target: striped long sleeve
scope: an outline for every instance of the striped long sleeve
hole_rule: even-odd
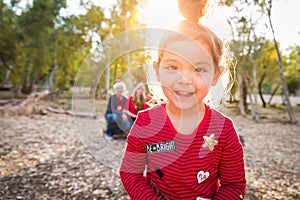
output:
[[[124,187],[128,193],[132,200],[153,199],[155,200],[159,198],[155,191],[151,187],[147,182],[143,174],[145,169],[146,163],[146,152],[139,139],[131,134],[127,139],[127,145],[125,153],[122,162],[120,172],[120,176],[123,183]],[[140,128],[137,124],[133,129],[135,131]]]
[[[244,198],[246,184],[243,155],[243,150],[231,120],[218,112],[210,109],[207,105],[204,118],[197,129],[191,134],[181,134],[177,132],[168,117],[164,104],[139,113],[139,115],[128,136],[126,149],[123,157],[120,170],[121,179],[126,190],[132,199],[144,200],[149,199],[191,199],[196,200],[201,198],[206,199],[225,200],[240,199]],[[215,142],[211,150],[206,144],[205,137],[212,137]]]

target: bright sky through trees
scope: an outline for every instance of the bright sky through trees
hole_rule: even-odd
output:
[[[276,36],[277,41],[281,43],[281,48],[285,49],[287,47],[291,45],[300,45],[300,28],[299,24],[300,14],[300,0],[273,0],[272,16],[273,24]],[[140,13],[140,17],[142,17],[147,24],[148,27],[163,28],[169,28],[177,23],[182,18],[178,11],[177,6],[177,0],[145,0],[148,2]],[[218,34],[222,37],[227,38],[229,35],[228,30],[230,29],[226,23],[225,16],[229,13],[226,13],[226,9],[218,8],[208,20],[207,22],[203,22],[207,25]],[[84,12],[84,10],[78,10],[78,5],[80,4],[80,0],[66,0],[69,7],[66,11],[62,12],[65,14],[79,14]],[[94,4],[104,7],[108,7],[116,2],[116,0],[94,0]],[[271,30],[267,37],[271,38]],[[9,0],[4,1],[8,4]]]
[[[285,49],[289,46],[294,45],[300,45],[300,28],[298,19],[300,19],[300,0],[273,0],[272,16],[273,24],[276,36],[277,41],[281,43],[281,48]],[[177,6],[177,0],[146,0],[147,2],[144,8],[141,10],[140,15],[147,24],[148,27],[163,28],[169,28],[175,25],[182,17],[179,12]],[[229,35],[229,26],[226,22],[226,17],[228,13],[225,8],[217,8],[209,18],[205,21],[203,23],[210,27],[215,32],[221,37],[228,39]],[[116,0],[94,0],[95,4],[100,6],[107,7],[116,2]],[[80,0],[67,0],[68,5],[72,5],[70,12],[73,13],[78,13],[78,9],[74,6],[79,4]],[[271,38],[271,29],[266,37]]]
[[[300,45],[300,28],[299,24],[300,14],[300,0],[273,0],[272,16],[273,24],[275,31],[277,41],[280,42],[282,48],[285,48],[291,45]],[[182,19],[179,13],[177,6],[176,0],[148,0],[148,4],[143,12],[145,21],[149,27],[158,27],[167,28],[174,25],[178,20]],[[228,11],[224,8],[217,8],[209,18],[204,23],[222,37],[228,38],[229,34],[229,26],[227,25],[225,17],[228,15]],[[271,31],[270,31],[267,37],[271,39]]]

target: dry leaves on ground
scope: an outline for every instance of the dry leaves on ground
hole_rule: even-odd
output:
[[[0,118],[1,139],[0,144],[0,199],[116,199],[120,200],[129,198],[121,183],[118,173],[119,163],[124,150],[125,140],[117,140],[109,142],[104,139],[100,124],[104,122],[102,118],[96,119],[87,118],[75,119],[68,115],[50,113],[46,115],[12,116]],[[258,123],[239,116],[231,116],[238,131],[245,138],[245,150],[246,172],[248,182],[246,199],[251,200],[261,199],[265,200],[282,199],[300,199],[299,184],[300,160],[300,143],[299,126],[275,121],[269,115]]]

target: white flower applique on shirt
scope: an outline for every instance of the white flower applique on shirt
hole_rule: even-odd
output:
[[[209,151],[213,151],[215,145],[219,143],[217,142],[219,141],[215,140],[215,136],[216,135],[212,134],[209,136],[203,136],[203,138],[205,141],[203,145],[204,148],[205,146],[205,148],[207,147],[211,150]]]

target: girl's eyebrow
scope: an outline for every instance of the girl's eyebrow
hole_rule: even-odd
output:
[[[204,65],[202,64],[207,65],[212,65],[212,63],[208,61],[200,61],[192,64],[195,66]]]
[[[167,58],[162,60],[165,62],[179,62],[179,61],[173,58]]]
[[[190,61],[189,63],[194,66],[196,67],[200,65],[212,65],[212,62],[211,62],[207,60],[203,60],[199,61],[194,61],[196,62]],[[180,63],[180,61],[174,58],[166,58],[162,60],[164,61],[162,62],[169,62]]]

